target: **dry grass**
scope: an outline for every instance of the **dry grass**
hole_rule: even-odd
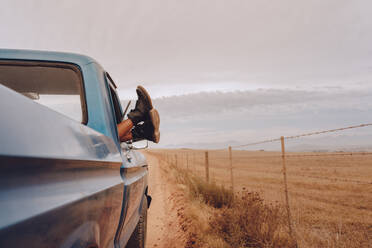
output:
[[[225,208],[220,212],[215,213],[214,217],[212,218],[211,225],[215,229],[212,229],[232,247],[296,247],[295,242],[289,235],[285,223],[283,208],[276,205],[266,205],[257,192],[249,192],[245,191],[238,196],[234,202],[233,206],[229,208]]]
[[[372,156],[366,155],[364,156],[356,156],[288,157],[287,162],[288,186],[292,216],[292,220],[296,230],[299,247],[372,247]],[[258,192],[263,199],[265,204],[280,205],[284,203],[283,180],[280,153],[276,152],[250,151],[233,151],[234,176],[236,191],[241,191],[243,188],[251,192]],[[228,154],[226,150],[217,150],[209,152],[210,170],[210,176],[217,185],[224,185],[227,189],[230,185],[230,178]],[[157,152],[164,154],[178,154],[178,167],[186,168],[186,154],[188,154],[189,171],[199,177],[204,178],[204,151],[186,150],[162,150]],[[328,155],[325,153],[289,153],[290,155]],[[231,215],[231,222],[237,222]]]
[[[171,166],[175,178],[178,183],[185,186],[184,190],[188,192],[189,206],[187,213],[188,217],[192,220],[192,231],[190,237],[189,247],[224,247],[229,248],[242,247],[295,247],[295,243],[288,235],[287,229],[284,223],[284,214],[281,207],[277,206],[265,204],[258,193],[243,192],[234,196],[232,191],[214,183],[207,183],[199,177],[190,174],[187,170]]]
[[[177,181],[187,186],[189,191],[190,196],[195,199],[199,199],[206,204],[215,208],[230,207],[232,206],[234,196],[231,190],[227,189],[222,185],[218,185],[214,182],[210,183],[205,183],[205,181],[198,177],[189,173],[185,170],[181,169],[178,169],[179,172],[177,177]]]

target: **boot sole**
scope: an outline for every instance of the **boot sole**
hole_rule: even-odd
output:
[[[138,87],[137,85],[137,89],[142,92],[145,97],[146,97],[148,102],[149,102],[150,108],[151,111],[153,109],[152,100],[149,94],[145,88],[143,86],[139,85]]]
[[[160,140],[160,133],[159,129],[160,123],[160,118],[159,114],[157,110],[153,108],[149,111],[150,119],[154,128],[153,137],[153,141],[154,143],[158,143]]]

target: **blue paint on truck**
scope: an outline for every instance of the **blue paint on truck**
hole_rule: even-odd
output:
[[[146,159],[142,154],[129,148],[127,144],[120,144],[117,132],[118,113],[116,113],[112,94],[117,94],[115,88],[111,84],[104,69],[92,58],[78,54],[37,51],[0,49],[0,63],[17,62],[62,63],[72,65],[80,71],[83,83],[84,104],[86,113],[85,123],[80,123],[37,103],[0,83],[0,111],[1,115],[0,134],[0,247],[125,247],[140,218],[142,205],[147,200],[147,184],[148,171]],[[123,115],[121,105],[118,112]]]

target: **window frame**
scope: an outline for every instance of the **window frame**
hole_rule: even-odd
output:
[[[116,118],[116,124],[118,124],[124,119],[123,112],[121,104],[120,99],[118,96],[117,91],[116,92],[117,87],[113,80],[107,71],[106,73],[105,71],[105,76],[108,80],[109,92],[114,110],[115,120]]]
[[[85,92],[85,87],[84,83],[83,74],[79,65],[73,63],[63,62],[42,61],[36,60],[26,60],[0,59],[0,65],[16,66],[33,67],[49,67],[69,69],[74,71],[77,74],[79,81],[80,99],[82,115],[82,120],[80,124],[87,125],[88,121],[88,112],[86,99]],[[55,110],[54,111],[70,118],[72,118],[65,114],[59,112]],[[47,105],[42,105],[47,107]]]

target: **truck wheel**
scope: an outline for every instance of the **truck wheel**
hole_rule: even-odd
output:
[[[141,215],[138,223],[128,242],[126,246],[126,248],[145,248],[146,237],[147,231],[147,209],[148,207],[147,198],[146,195],[143,199],[142,207],[141,211]]]

